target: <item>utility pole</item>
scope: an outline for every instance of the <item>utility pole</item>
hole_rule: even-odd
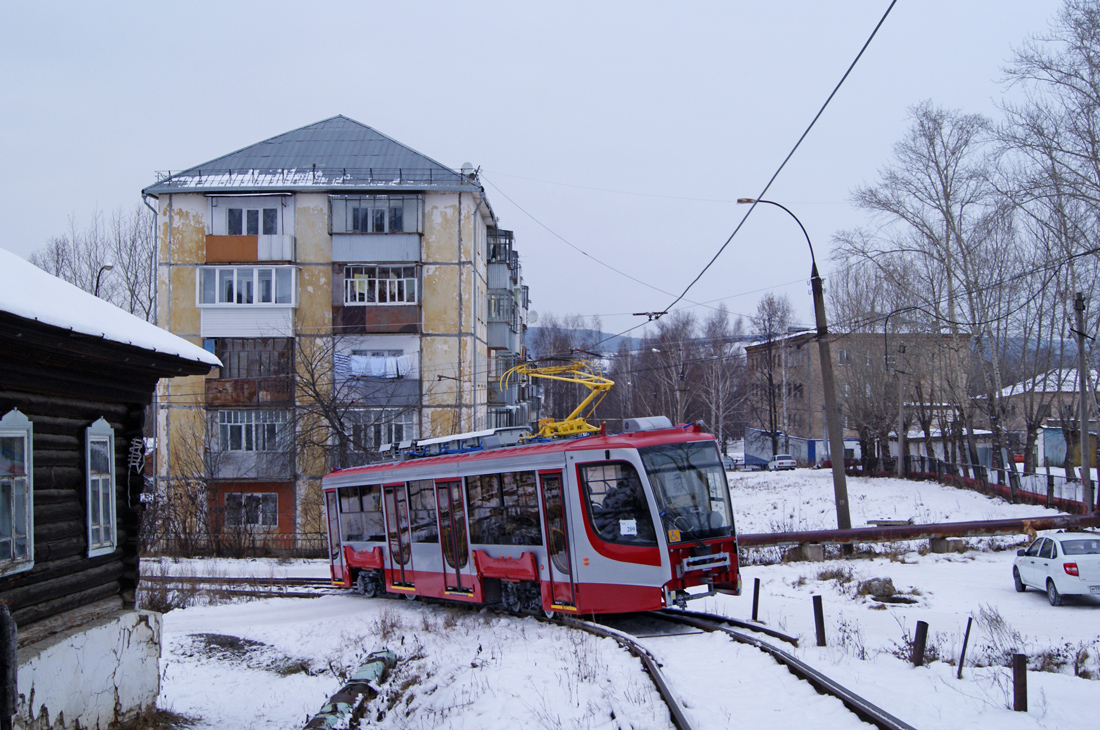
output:
[[[907,433],[904,417],[904,377],[906,373],[903,369],[901,359],[905,352],[905,344],[899,344],[896,365],[896,374],[898,381],[898,451],[897,472],[898,478],[905,478],[906,474],[905,466],[907,447],[906,439]]]
[[[815,262],[812,267],[811,279],[817,329],[817,335],[821,364],[827,428],[830,449],[837,517],[838,529],[851,529],[851,522],[846,481],[843,436],[837,404],[834,375],[825,312],[822,281]]]
[[[1086,508],[1086,513],[1092,512],[1095,504],[1091,474],[1088,395],[1088,379],[1087,360],[1084,344],[1085,337],[1084,330],[1084,320],[1085,300],[1082,292],[1077,292],[1074,305],[1076,313],[1076,329],[1078,353],[1080,440],[1083,500]]]
[[[774,201],[740,198],[736,201],[740,204],[764,203],[780,208],[793,218],[799,226],[808,244],[812,260],[811,280],[819,355],[822,373],[822,385],[826,412],[825,416],[832,470],[838,529],[851,529],[851,522],[844,461],[843,436],[836,396],[835,384],[823,294],[823,283],[818,271],[809,235],[797,216],[786,207]],[[851,546],[847,546],[846,552],[850,552]],[[775,438],[773,430],[773,445]]]

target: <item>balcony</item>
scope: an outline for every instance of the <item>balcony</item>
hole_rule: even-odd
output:
[[[205,383],[205,399],[207,407],[235,407],[265,405],[291,402],[293,397],[293,383],[291,377],[271,377],[269,378],[248,378],[224,379],[206,378]]]
[[[238,263],[264,261],[293,261],[295,257],[295,237],[289,234],[267,235],[219,235],[207,234],[206,239],[206,263]]]

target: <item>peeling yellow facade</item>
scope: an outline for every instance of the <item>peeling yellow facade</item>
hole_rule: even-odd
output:
[[[295,384],[303,382],[309,361],[334,355],[395,350],[416,356],[414,433],[422,438],[486,428],[491,424],[488,405],[490,348],[488,233],[497,223],[477,179],[446,170],[455,179],[446,185],[430,182],[395,189],[389,179],[351,189],[312,180],[346,179],[352,168],[311,172],[285,189],[250,187],[259,177],[241,171],[243,181],[219,189],[211,180],[219,173],[203,165],[200,185],[158,194],[158,316],[160,325],[202,346],[205,341],[224,348],[224,341],[293,339],[291,370]],[[187,471],[184,444],[198,442],[209,451],[219,437],[219,410],[276,409],[263,397],[282,397],[296,432],[293,459],[294,531],[313,532],[323,524],[320,478],[330,469],[330,444],[301,445],[302,432],[323,430],[323,423],[302,417],[304,391],[295,385],[281,392],[276,386],[240,382],[257,376],[228,375],[229,367],[203,377],[177,378],[160,388],[158,422],[159,476],[170,485]],[[354,265],[357,279],[370,267],[399,273],[415,269],[416,300],[357,299],[345,292],[345,270]],[[294,303],[275,307],[272,299],[260,300],[259,287],[274,283],[274,274],[262,281],[254,271],[294,269]],[[226,210],[256,211],[257,215],[244,231],[240,212],[234,227],[229,225]],[[384,218],[351,223],[353,212],[372,210],[385,206]],[[222,272],[255,283],[256,291],[242,296],[241,284],[222,282]],[[322,392],[336,381],[331,373],[318,379]],[[355,330],[354,335],[333,335],[334,324]],[[278,222],[276,232],[259,231],[269,227],[268,210]],[[207,235],[219,252],[207,260]],[[340,337],[352,337],[356,341],[340,351]],[[261,483],[265,476],[233,477]],[[231,238],[235,247],[227,255],[224,240]],[[202,279],[203,266],[218,268]],[[333,221],[335,208],[348,220]]]

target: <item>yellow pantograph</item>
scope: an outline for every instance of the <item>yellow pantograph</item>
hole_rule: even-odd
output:
[[[587,408],[589,417],[593,415],[596,407],[613,385],[614,381],[603,377],[598,366],[586,360],[576,360],[566,364],[556,365],[547,365],[536,362],[524,363],[510,369],[501,376],[500,383],[502,390],[508,388],[508,382],[512,377],[525,375],[531,377],[577,383],[589,389],[589,394],[565,419],[557,420],[551,418],[540,419],[538,437],[550,437],[573,436],[597,432],[599,428],[588,423],[582,414]]]

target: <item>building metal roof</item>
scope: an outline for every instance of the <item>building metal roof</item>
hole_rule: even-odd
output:
[[[157,196],[175,192],[228,193],[261,190],[281,191],[319,189],[331,191],[387,190],[395,192],[431,189],[454,190],[481,189],[476,176],[455,171],[366,125],[341,115],[284,133],[183,171],[158,174],[158,181],[143,190],[143,195]]]

